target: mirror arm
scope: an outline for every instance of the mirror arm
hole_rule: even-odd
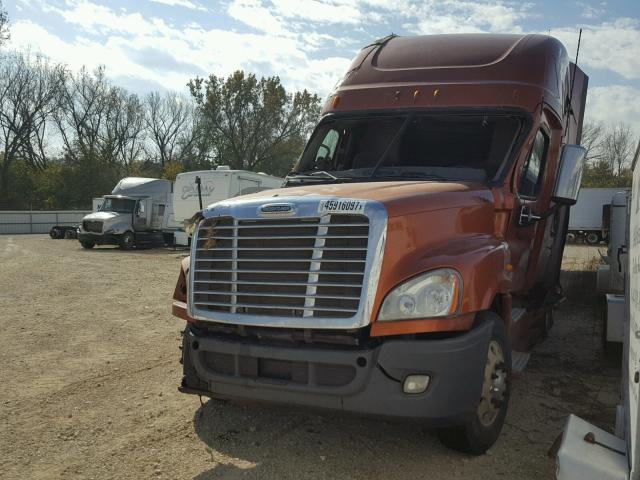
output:
[[[550,209],[543,213],[538,215],[534,213],[531,208],[526,205],[522,205],[519,216],[518,223],[519,226],[529,226],[541,220],[548,218],[556,213],[562,204],[560,203],[555,203]]]

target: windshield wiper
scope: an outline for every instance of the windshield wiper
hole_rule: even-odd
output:
[[[302,183],[306,180],[313,180],[317,181],[326,180],[330,180],[336,182],[343,182],[352,180],[346,177],[338,177],[326,171],[322,170],[315,171],[300,172],[286,177],[286,181],[285,185],[289,183],[289,181],[298,180]]]
[[[423,172],[408,171],[410,172],[400,172],[399,174],[381,175],[376,178],[413,178],[428,179],[435,180],[448,181],[449,179],[440,175]]]

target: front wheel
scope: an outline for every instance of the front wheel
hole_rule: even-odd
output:
[[[91,249],[96,245],[92,242],[84,241],[80,241],[81,245],[84,249]]]
[[[128,231],[123,234],[123,235],[120,241],[120,248],[124,250],[128,250],[134,247],[135,245],[135,238],[133,232],[129,231]]]
[[[448,447],[462,452],[477,455],[485,453],[495,442],[500,434],[506,415],[510,393],[511,361],[511,354],[502,319],[497,315],[491,312],[482,312],[478,317],[488,320],[493,320],[494,325],[487,352],[485,368],[483,372],[483,381],[480,400],[473,416],[461,425],[438,429],[438,435],[442,443]]]

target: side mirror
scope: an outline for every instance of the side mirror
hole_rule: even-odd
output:
[[[557,178],[552,198],[555,203],[572,205],[576,203],[581,181],[586,154],[586,149],[580,145],[566,144],[562,149]]]

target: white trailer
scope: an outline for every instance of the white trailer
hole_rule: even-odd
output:
[[[614,195],[618,192],[629,190],[624,188],[581,188],[578,197],[576,204],[571,207],[568,231],[567,240],[571,242],[578,241],[584,241],[590,244],[596,244],[607,239],[609,231],[608,209]]]
[[[202,200],[202,208],[224,199],[257,192],[282,186],[284,179],[266,174],[240,170],[232,170],[225,166],[220,166],[213,170],[207,170],[187,172],[178,174],[174,183],[172,204],[169,213],[165,229],[173,232],[175,245],[188,245],[188,239],[184,222],[201,210],[197,183],[195,179],[200,178],[200,193]]]
[[[633,182],[629,203],[624,196],[616,196],[613,206],[625,207],[624,211],[628,212],[625,228],[619,228],[624,234],[626,249],[621,250],[620,261],[624,287],[624,296],[618,300],[618,327],[622,325],[623,343],[622,374],[620,404],[617,409],[615,435],[594,426],[574,415],[570,415],[566,423],[557,454],[556,480],[636,480],[640,479],[640,301],[640,235],[640,141],[632,164]],[[618,236],[619,232],[612,232],[612,237]],[[620,336],[620,330],[615,335]]]

